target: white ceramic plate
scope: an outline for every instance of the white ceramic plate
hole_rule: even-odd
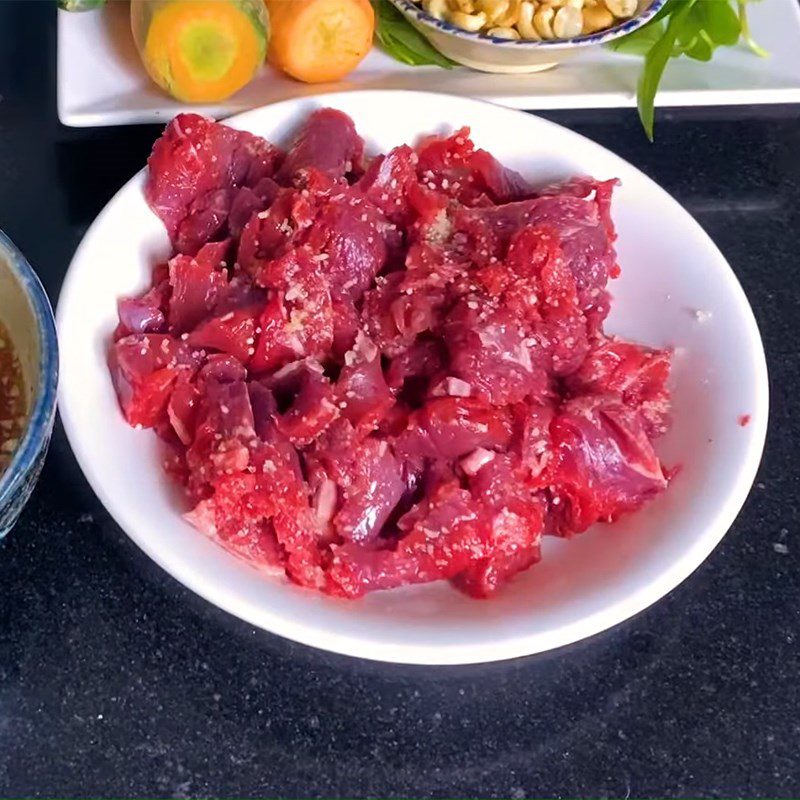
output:
[[[585,49],[570,61],[550,71],[531,75],[488,75],[465,69],[414,68],[402,65],[375,49],[346,81],[325,87],[302,85],[265,67],[257,79],[226,103],[198,109],[219,119],[261,105],[325,91],[395,89],[435,91],[490,100],[513,108],[538,109],[633,107],[641,60],[594,47]],[[58,13],[58,112],[62,123],[72,126],[95,126],[167,121],[183,107],[159,91],[145,75],[131,40],[127,2],[113,0],[103,12]],[[684,106],[800,102],[800,7],[797,0],[770,0],[751,4],[750,17],[755,38],[771,52],[771,58],[759,59],[743,47],[720,49],[709,64],[681,58],[669,64],[657,101],[660,106]]]
[[[481,662],[531,654],[579,640],[626,619],[657,600],[683,580],[702,562],[733,522],[752,484],[762,451],[768,416],[767,372],[757,325],[741,288],[722,255],[690,215],[652,181],[617,156],[581,136],[530,115],[463,98],[421,93],[361,92],[289,101],[242,114],[230,123],[284,144],[311,109],[328,104],[352,115],[370,150],[384,150],[429,132],[470,125],[477,143],[532,179],[544,182],[584,173],[623,180],[614,205],[622,277],[612,285],[615,303],[608,330],[654,345],[678,347],[674,373],[674,428],[658,448],[668,465],[682,464],[682,472],[664,496],[618,524],[600,527],[570,541],[547,539],[542,561],[489,602],[473,601],[444,584],[374,594],[358,602],[330,599],[253,570],[181,520],[182,502],[161,471],[154,434],[131,429],[122,418],[106,367],[106,350],[116,322],[116,298],[145,288],[153,260],[169,255],[168,237],[142,197],[143,173],[138,174],[118,192],[88,231],[71,264],[60,298],[58,324],[62,352],[61,411],[65,429],[82,469],[104,505],[130,537],[169,573],[212,603],[264,629],[313,646],[371,659],[430,664]],[[741,414],[752,415],[747,427],[737,424]]]

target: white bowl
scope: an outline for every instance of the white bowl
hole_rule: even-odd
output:
[[[437,19],[429,14],[413,0],[390,0],[393,4],[420,33],[439,51],[453,61],[476,70],[495,73],[530,73],[546,70],[571,57],[586,47],[602,45],[633,32],[651,20],[667,0],[638,0],[636,13],[630,18],[607,29],[566,39],[540,40],[509,40],[491,36],[484,32],[468,32],[446,21]]]
[[[619,623],[653,603],[686,578],[714,548],[734,520],[755,477],[767,428],[768,390],[765,360],[755,320],[742,290],[725,259],[696,222],[672,198],[638,170],[595,143],[543,119],[478,101],[437,94],[367,91],[291,100],[236,116],[229,123],[284,144],[312,109],[329,105],[351,114],[372,152],[417,139],[420,135],[470,125],[477,143],[538,183],[585,173],[623,180],[614,204],[622,277],[612,285],[615,301],[608,329],[652,345],[677,347],[674,372],[674,427],[658,446],[666,463],[683,467],[666,494],[614,526],[600,526],[570,541],[547,538],[542,562],[507,586],[495,600],[472,601],[444,583],[373,594],[358,602],[332,599],[255,571],[182,521],[183,501],[161,471],[154,433],[130,429],[121,416],[106,366],[106,350],[116,322],[116,299],[146,287],[152,263],[170,253],[166,233],[143,199],[143,171],[121,189],[89,229],[70,266],[58,308],[62,372],[60,398],[63,423],[79,463],[99,498],[127,534],[171,575],[214,604],[266,630],[312,646],[365,658],[408,663],[447,664],[491,661],[532,654],[576,641]],[[738,424],[743,414],[751,415],[748,426]]]

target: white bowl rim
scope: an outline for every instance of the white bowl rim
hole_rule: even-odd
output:
[[[517,635],[500,642],[460,645],[413,643],[375,643],[364,637],[323,628],[305,619],[288,619],[285,615],[241,597],[229,586],[207,581],[202,571],[186,563],[179,554],[162,547],[143,530],[129,530],[120,521],[126,515],[105,477],[94,468],[90,452],[72,416],[68,380],[63,379],[59,390],[60,412],[65,432],[81,469],[98,498],[122,529],[150,558],[189,589],[220,608],[257,627],[302,644],[348,656],[386,662],[431,665],[458,665],[484,663],[529,656],[568,645],[609,629],[638,614],[673,590],[698,568],[730,529],[747,497],[756,476],[764,446],[768,424],[769,392],[766,358],[756,320],[739,281],[724,256],[695,219],[666,191],[634,166],[625,162],[655,192],[660,193],[686,213],[686,224],[706,240],[710,251],[727,267],[728,285],[749,335],[751,368],[756,382],[751,424],[746,427],[747,452],[711,525],[652,581],[625,597],[555,631]],[[384,100],[386,95],[402,94],[442,102],[444,98],[477,104],[494,113],[516,118],[524,112],[504,108],[482,100],[444,95],[439,93],[395,90],[365,90],[298,97],[245,112],[223,120],[234,128],[248,130],[249,120],[266,111],[304,104],[333,105],[355,94]],[[77,278],[72,266],[78,261],[94,227],[99,226],[120,194],[143,184],[145,167],[121,187],[95,219],[75,253],[63,283],[56,316],[60,334],[69,308],[81,302],[76,293]],[[591,140],[538,116],[537,122],[557,134],[566,132],[592,147],[609,151]],[[69,365],[62,362],[62,376],[67,374]]]
[[[490,36],[486,33],[466,31],[446,21],[435,18],[412,0],[389,0],[404,16],[414,18],[426,26],[440,33],[451,35],[471,41],[484,43],[508,49],[541,48],[556,50],[603,44],[634,32],[652,20],[661,10],[667,0],[655,0],[642,12],[610,28],[595,32],[565,39],[539,40],[511,40]]]

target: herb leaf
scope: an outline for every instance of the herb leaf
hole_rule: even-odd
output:
[[[649,140],[653,141],[654,111],[654,103],[657,90],[666,65],[672,54],[680,29],[696,0],[683,0],[682,8],[672,15],[662,36],[650,49],[645,58],[645,62],[638,86],[638,107],[640,119]]]
[[[753,39],[750,33],[746,12],[747,0],[666,0],[664,5],[649,23],[636,31],[609,44],[610,49],[627,54],[644,55],[645,60],[637,91],[639,115],[648,138],[652,141],[655,97],[669,59],[684,56],[700,61],[710,61],[717,47],[734,45],[741,41],[760,57],[768,55]]]
[[[738,42],[741,32],[741,26],[739,18],[735,10],[727,0],[704,0],[704,2],[699,2],[692,8],[692,15],[697,18],[698,23],[716,45],[733,46]]]
[[[81,12],[94,10],[100,8],[105,4],[106,0],[58,0],[57,4],[60,9],[70,12]]]
[[[742,39],[752,52],[758,56],[764,58],[769,56],[769,53],[754,40],[750,31],[747,15],[747,0],[739,0],[738,5],[738,13],[740,24]]]
[[[376,17],[375,37],[382,50],[396,60],[412,66],[435,65],[450,70],[456,64],[435,49],[422,34],[418,32],[388,0],[372,0]]]
[[[666,24],[661,20],[656,20],[630,34],[612,41],[608,45],[609,49],[625,54],[644,56],[661,37],[665,30]]]

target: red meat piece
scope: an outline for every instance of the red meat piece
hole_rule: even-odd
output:
[[[512,436],[512,414],[508,408],[495,408],[478,399],[470,398],[446,397],[429,400],[423,408],[411,414],[407,430],[398,438],[395,447],[397,453],[409,459],[430,458],[452,459],[465,455],[479,447],[490,449],[507,447]]]
[[[392,272],[377,279],[375,288],[365,294],[362,314],[367,332],[387,356],[395,356],[407,349],[419,335],[436,329],[442,320],[442,314],[450,299],[448,287],[462,272],[464,265],[460,263],[450,263],[441,251],[425,245],[410,248],[407,260],[408,269]]]
[[[171,426],[183,445],[188,446],[192,443],[194,437],[198,403],[201,395],[197,387],[187,381],[178,381],[169,398],[167,409],[167,415]]]
[[[669,414],[670,396],[666,385],[670,370],[670,352],[665,350],[656,350],[615,338],[602,338],[595,343],[580,368],[567,379],[567,386],[573,394],[610,393],[618,394],[624,403],[639,411],[644,421],[648,436],[653,439],[665,433],[669,426]]]
[[[551,423],[555,412],[553,406],[549,404],[530,403],[532,404],[520,404],[515,407],[515,434],[512,448],[520,460],[522,466],[526,471],[526,481],[529,485],[541,488],[546,484],[546,468],[551,461],[553,453],[550,431]]]
[[[359,313],[351,296],[340,292],[332,292],[331,299],[333,322],[333,337],[331,353],[334,358],[341,360],[346,352],[352,348],[354,344],[361,325]]]
[[[374,158],[357,184],[357,189],[392,222],[406,227],[415,215],[409,195],[419,185],[415,167],[419,158],[409,145],[402,145],[395,148],[385,155],[380,155]]]
[[[371,203],[353,202],[342,194],[339,200],[331,199],[322,207],[309,233],[306,245],[319,264],[319,272],[325,276],[333,290],[348,294],[354,300],[360,298],[375,276],[385,265],[387,258],[387,247],[378,225],[384,218]]]
[[[266,304],[269,294],[267,290],[254,284],[249,276],[234,268],[233,277],[220,292],[218,301],[214,307],[214,316],[221,315],[231,311],[235,311],[247,308],[261,309]]]
[[[372,439],[365,439],[353,454],[349,479],[340,484],[342,495],[341,506],[334,519],[335,530],[344,541],[370,542],[376,538],[406,489],[401,473],[400,465],[385,443]]]
[[[282,293],[274,292],[265,306],[258,321],[257,331],[260,327],[256,342],[255,352],[251,359],[250,366],[254,372],[265,372],[279,367],[304,355],[304,344],[300,337],[290,329],[289,316],[284,303]]]
[[[562,535],[583,531],[597,521],[613,521],[626,512],[634,511],[666,489],[668,481],[638,413],[612,397],[593,395],[569,401],[559,410],[550,427],[554,452],[553,462],[546,472],[551,485],[555,531]]]
[[[345,363],[341,370],[336,386],[336,400],[341,412],[355,427],[370,430],[374,429],[394,404],[394,398],[386,383],[381,367],[379,349],[363,334],[359,332],[354,349],[345,354]]]
[[[470,481],[470,490],[473,498],[483,506],[491,519],[486,557],[471,565],[454,579],[454,585],[473,597],[489,597],[515,575],[539,561],[541,557],[540,542],[544,524],[543,504],[524,487],[522,466],[507,454],[497,454],[479,470]]]
[[[123,338],[112,345],[109,355],[109,365],[115,389],[126,420],[132,425],[151,427],[163,419],[171,389],[180,375],[193,372],[199,363],[199,358],[188,344],[163,334],[135,334]]]
[[[308,229],[317,217],[319,204],[316,197],[306,196],[293,189],[281,189],[269,208],[252,216],[243,228],[238,249],[237,262],[246,273],[256,278],[265,286],[270,287],[270,275],[260,275],[270,261],[284,254],[291,248],[301,245]]]
[[[258,371],[270,369],[294,358],[306,356],[322,357],[329,351],[334,339],[334,315],[330,288],[325,278],[320,274],[319,263],[306,250],[296,249],[270,264],[269,283],[276,290],[263,310],[259,324],[261,331],[256,348],[254,367]]]
[[[246,363],[255,352],[255,335],[256,323],[255,318],[258,313],[258,309],[253,307],[239,309],[208,318],[197,326],[188,336],[187,342],[195,347],[211,349],[232,355],[242,363]]]
[[[468,384],[472,395],[498,405],[517,402],[529,396],[541,397],[548,391],[548,378],[543,358],[543,350],[524,325],[507,310],[495,307],[478,295],[467,295],[451,312],[443,329],[443,335],[450,354],[450,370]]]
[[[339,419],[316,443],[305,459],[310,472],[317,474],[317,483],[328,479],[336,488],[337,505],[333,525],[339,540],[365,542],[375,540],[389,516],[406,490],[401,465],[385,442],[369,437],[363,439],[345,419]]]
[[[168,317],[171,329],[175,334],[191,330],[203,320],[215,306],[223,290],[228,285],[228,277],[224,269],[224,258],[229,246],[228,241],[204,245],[194,257],[186,255],[178,255],[169,261],[169,282],[172,290],[170,295]]]
[[[469,206],[485,203],[487,199],[493,203],[503,203],[520,199],[533,193],[532,188],[520,174],[505,167],[487,151],[475,148],[470,138],[470,129],[465,127],[448,137],[430,137],[418,149],[418,175],[428,188],[442,191],[462,203]]]
[[[309,444],[327,428],[339,415],[340,411],[333,388],[317,362],[310,360],[288,365],[273,376],[268,382],[276,398],[288,398],[288,406],[284,412],[276,415],[277,429],[296,446],[304,446]]]
[[[215,353],[207,356],[206,360],[199,372],[197,382],[202,390],[208,382],[229,383],[245,381],[247,377],[247,371],[243,364],[235,357],[227,354]]]
[[[220,479],[212,496],[202,502],[186,517],[195,525],[219,536],[221,542],[239,554],[252,550],[261,555],[267,565],[283,562],[287,575],[299,584],[319,589],[325,585],[316,542],[318,533],[299,478],[292,470],[289,462],[283,460],[281,451],[271,445],[261,445],[253,453],[252,464],[253,472],[227,475]],[[269,531],[274,532],[275,548],[269,538]]]
[[[488,521],[481,517],[481,508],[474,503],[468,491],[458,487],[457,483],[451,482],[438,486],[420,505],[404,518],[408,531],[394,550],[369,550],[354,542],[333,548],[333,562],[330,569],[330,577],[346,596],[358,597],[366,592],[409,584],[422,583],[454,577],[487,556]]]
[[[176,249],[182,253],[195,254],[203,244],[224,231],[234,191],[242,186],[256,186],[263,178],[272,176],[281,157],[280,151],[267,141],[249,133],[235,130],[195,114],[179,114],[166,128],[160,139],[155,144],[148,162],[149,170],[145,186],[145,197],[155,213],[161,218]]]
[[[418,339],[415,343],[391,359],[385,376],[388,386],[393,390],[403,390],[412,402],[418,405],[427,392],[428,380],[435,375],[443,370],[447,356],[442,344],[437,339]]]
[[[271,177],[262,178],[253,188],[242,186],[235,194],[232,201],[228,218],[228,229],[231,236],[238,238],[246,225],[253,215],[269,208],[280,192],[280,187]]]
[[[165,310],[167,305],[170,288],[168,281],[162,281],[137,298],[124,298],[118,301],[118,312],[120,323],[118,331],[121,336],[142,333],[163,333],[166,328],[166,319]]]
[[[503,259],[512,237],[524,227],[547,227],[559,240],[565,262],[575,278],[580,309],[591,314],[596,326],[600,324],[608,312],[608,297],[605,289],[608,279],[617,275],[616,256],[613,246],[614,232],[608,226],[605,211],[606,195],[610,190],[610,185],[598,184],[602,202],[597,197],[582,198],[571,195],[548,196],[497,206],[459,210],[454,216],[455,228],[468,236],[479,264],[488,264],[492,258]]]
[[[363,153],[363,142],[357,133],[353,121],[345,114],[332,108],[323,108],[312,113],[305,122],[288,153],[276,177],[279,182],[288,182],[296,178],[305,170],[312,168],[335,178],[344,177],[351,173],[360,171],[361,161]]]
[[[201,495],[205,488],[225,476],[244,472],[250,464],[250,449],[256,438],[252,409],[246,384],[242,381],[223,383],[208,381],[196,409],[196,424],[194,440],[187,452],[187,463],[191,471],[191,485],[196,495]]]

